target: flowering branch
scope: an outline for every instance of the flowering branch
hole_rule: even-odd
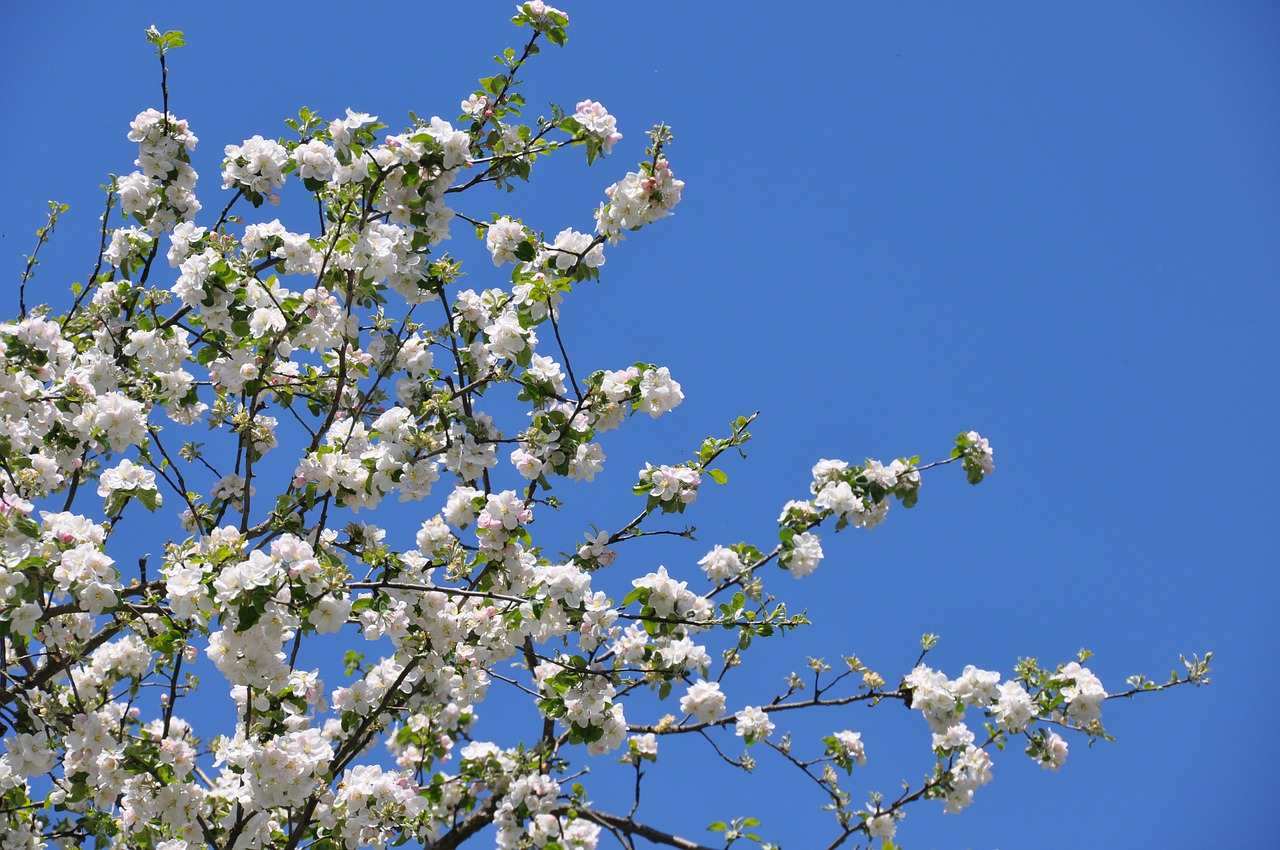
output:
[[[521,74],[542,43],[565,44],[569,16],[539,0],[527,0],[512,21],[533,31],[460,104],[459,122],[414,116],[401,133],[354,109],[329,121],[302,107],[286,140],[256,137],[225,146],[220,179],[230,198],[206,227],[191,156],[199,142],[187,121],[169,112],[167,54],[185,43],[180,32],[147,31],[161,61],[161,110],[146,109],[129,126],[137,170],[111,179],[95,270],[65,314],[24,301],[35,251],[19,284],[19,319],[0,325],[0,756],[0,832],[18,844],[138,845],[160,850],[384,846],[408,842],[449,849],[490,835],[503,847],[596,850],[602,836],[696,850],[704,846],[637,819],[644,762],[698,734],[725,763],[751,771],[760,742],[817,784],[840,829],[834,848],[856,833],[889,842],[909,803],[931,798],[958,812],[991,777],[992,752],[1022,735],[1028,756],[1052,771],[1064,764],[1070,732],[1106,740],[1100,712],[1107,700],[1208,682],[1210,653],[1161,685],[1140,676],[1112,695],[1079,658],[1052,668],[1024,658],[1009,677],[968,666],[954,679],[924,664],[937,638],[927,634],[915,666],[894,685],[851,655],[838,675],[819,658],[760,705],[745,670],[758,644],[808,624],[782,600],[769,565],[797,580],[815,574],[825,558],[820,532],[873,528],[918,501],[922,471],[955,463],[975,485],[995,470],[992,446],[975,431],[960,432],[945,460],[818,460],[807,496],[784,504],[769,544],[732,543],[665,566],[618,559],[617,543],[654,535],[693,540],[693,524],[664,528],[654,517],[694,512],[706,481],[727,484],[723,454],[746,446],[756,414],[736,418],[727,437],[708,437],[683,464],[643,464],[631,489],[644,505],[613,531],[594,526],[562,556],[534,516],[583,504],[579,491],[604,469],[610,431],[672,413],[685,394],[667,367],[645,362],[589,371],[572,362],[563,327],[575,287],[599,279],[607,255],[627,236],[673,214],[684,190],[670,163],[671,128],[654,125],[643,160],[603,190],[592,232],[543,233],[508,215],[468,216],[447,206],[477,187],[530,181],[536,158],[583,148],[589,166],[623,142],[615,117],[592,99],[522,124]],[[856,810],[841,783],[869,758],[861,733],[845,729],[811,740],[797,721],[839,706],[900,702],[925,719],[936,766],[923,784]],[[588,763],[613,754],[636,769],[632,810],[617,816],[588,802]],[[497,680],[529,711],[528,735],[505,746],[486,740],[478,709]],[[321,217],[314,237],[256,211],[278,203],[298,184]],[[461,261],[442,250],[460,220],[478,239],[479,277],[494,285],[469,288]],[[710,824],[725,840],[773,848],[744,817]],[[368,521],[392,497],[413,505],[413,527]],[[121,572],[134,547],[142,550],[136,576]],[[65,207],[53,204],[37,252]],[[227,720],[213,736],[204,727],[224,707]],[[504,741],[526,727],[503,716]],[[981,714],[986,734],[970,732],[965,718]],[[368,754],[381,741],[393,762]]]

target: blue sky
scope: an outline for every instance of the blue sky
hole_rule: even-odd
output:
[[[670,365],[688,401],[660,423],[636,422],[607,445],[607,468],[579,520],[606,526],[635,511],[626,490],[644,460],[675,462],[739,413],[761,410],[747,461],[726,464],[730,486],[705,493],[691,515],[700,541],[627,552],[638,575],[650,560],[686,574],[713,542],[768,541],[780,503],[803,494],[816,459],[945,455],[955,432],[976,428],[993,441],[998,471],[977,489],[952,468],[927,477],[919,506],[873,531],[824,536],[829,558],[808,582],[776,576],[772,589],[818,624],[763,653],[758,696],[810,656],[855,652],[890,678],[909,670],[921,632],[943,635],[931,661],[954,677],[967,662],[1009,673],[1020,655],[1065,662],[1083,645],[1098,654],[1089,664],[1114,692],[1132,672],[1165,677],[1181,653],[1215,651],[1214,685],[1105,707],[1114,745],[1076,744],[1061,775],[1043,773],[1017,752],[1005,752],[971,810],[944,818],[940,803],[915,805],[898,836],[908,847],[1049,848],[1258,844],[1266,833],[1280,747],[1271,729],[1280,687],[1274,656],[1280,586],[1275,494],[1280,243],[1280,11],[1267,2],[799,4],[569,3],[570,45],[538,57],[525,74],[530,104],[603,101],[626,136],[610,158],[588,170],[575,152],[537,165],[533,185],[512,196],[468,196],[458,208],[475,218],[506,211],[552,233],[570,225],[586,231],[602,190],[643,157],[643,130],[661,119],[675,127],[672,168],[688,184],[678,213],[608,251],[601,284],[577,291],[563,322],[576,369],[617,368],[640,359]],[[56,299],[92,268],[104,175],[133,170],[128,120],[159,101],[158,73],[142,29],[184,29],[189,44],[170,61],[171,110],[192,122],[206,213],[221,209],[218,166],[223,145],[285,132],[282,122],[304,105],[332,117],[350,105],[399,126],[408,110],[452,119],[495,53],[522,37],[507,24],[512,2],[395,4],[364,12],[326,0],[309,4],[9,3],[0,14],[0,104],[11,117],[0,150],[8,167],[0,233],[6,314],[16,314],[16,284],[48,198],[73,205],[42,258],[34,300]],[[788,848],[824,846],[831,836],[820,803],[763,752],[758,773],[739,783],[704,748],[670,749],[652,775],[645,806],[680,802],[692,838],[711,820],[755,813]],[[929,768],[927,729],[917,716],[887,707],[818,718],[815,734],[853,727],[868,741],[867,786],[889,792]],[[475,288],[502,284],[461,227],[448,248],[469,257]],[[748,676],[729,690],[731,704],[746,702],[754,681]]]

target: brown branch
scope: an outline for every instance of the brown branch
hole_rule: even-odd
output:
[[[491,796],[480,803],[476,811],[448,832],[435,841],[424,844],[424,850],[452,850],[486,827],[492,822],[497,802],[495,798]]]
[[[770,713],[789,710],[818,707],[835,707],[860,702],[871,701],[876,702],[886,699],[900,699],[909,704],[910,696],[908,691],[893,691],[889,692],[872,690],[865,693],[823,700],[815,698],[798,702],[768,704],[760,707],[763,712]],[[628,725],[628,732],[634,734],[652,733],[657,734],[668,734],[696,732],[715,727],[724,727],[737,721],[732,714],[714,721],[675,726],[660,725]]]
[[[578,819],[585,820],[625,834],[639,836],[652,843],[689,850],[716,850],[707,846],[637,822],[631,819],[591,809],[577,808],[575,810]]]

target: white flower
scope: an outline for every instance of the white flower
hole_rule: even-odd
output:
[[[120,464],[113,468],[104,470],[100,478],[99,485],[97,492],[99,496],[106,497],[116,491],[130,490],[135,491],[152,491],[156,489],[154,472],[138,465],[127,459],[123,459]]]
[[[534,332],[521,326],[518,313],[511,308],[505,310],[483,329],[488,341],[488,350],[496,357],[507,359],[515,359],[519,353],[528,348],[532,349],[537,343],[537,338]]]
[[[562,367],[550,357],[536,354],[531,356],[531,361],[526,370],[528,377],[540,383],[549,384],[554,393],[563,395],[566,389]]]
[[[464,528],[476,519],[477,510],[474,504],[474,499],[482,493],[478,489],[466,486],[458,486],[449,496],[442,514],[444,521],[457,527]]]
[[[593,481],[596,474],[602,470],[606,458],[601,447],[597,442],[579,445],[571,462],[569,472],[571,477],[575,480]]]
[[[324,634],[338,632],[346,622],[351,612],[352,600],[345,596],[338,597],[326,596],[321,598],[309,615],[309,619],[316,628],[318,633]]]
[[[1051,732],[1045,742],[1043,751],[1040,758],[1041,768],[1057,771],[1064,764],[1068,754],[1068,743],[1056,733]]]
[[[897,474],[893,465],[886,467],[876,460],[868,459],[863,475],[869,483],[878,485],[887,490],[895,488],[897,482]]]
[[[845,518],[851,518],[856,510],[862,506],[862,500],[853,491],[850,485],[844,481],[837,480],[826,483],[817,494],[813,503],[820,508],[830,510],[838,516]]]
[[[303,179],[312,179],[324,182],[331,178],[338,165],[333,149],[319,140],[314,139],[306,143],[298,146],[293,153],[293,158],[296,164],[299,177]]]
[[[465,164],[470,161],[470,137],[464,132],[454,130],[451,124],[437,117],[433,117],[426,131],[442,148],[444,156],[443,165],[445,169],[452,169]]]
[[[105,610],[115,607],[118,601],[114,589],[100,582],[90,582],[83,586],[77,594],[79,605],[81,609],[95,616],[99,615]]]
[[[616,557],[616,552],[608,547],[610,535],[608,531],[600,531],[594,534],[586,533],[586,541],[579,549],[577,554],[579,559],[589,561],[595,561],[601,566],[609,566]]]
[[[958,700],[947,677],[940,672],[920,664],[904,678],[904,685],[912,694],[911,708],[921,711],[934,732],[943,732],[954,724],[959,718],[961,710],[958,706]]]
[[[650,591],[647,604],[658,617],[669,617],[676,613],[684,597],[694,595],[687,591],[687,582],[678,582],[667,574],[666,566],[660,566],[657,572],[652,572],[641,578],[633,580],[632,585],[637,588],[646,588]]]
[[[789,500],[783,507],[777,520],[779,524],[784,524],[816,521],[819,517],[819,511],[809,502],[801,500]]]
[[[934,732],[932,739],[932,749],[937,750],[955,750],[967,747],[975,742],[974,733],[968,729],[964,723],[957,723],[940,733]]]
[[[965,454],[976,462],[984,474],[991,474],[994,469],[993,450],[990,446],[988,440],[984,438],[976,431],[970,431],[965,435],[968,444],[965,449]]]
[[[25,778],[36,777],[51,770],[58,759],[57,749],[44,730],[34,733],[16,732],[3,740],[5,755],[0,758],[17,776]]]
[[[355,112],[348,107],[346,111],[346,119],[334,119],[329,125],[330,136],[337,148],[346,151],[353,137],[351,131],[377,121],[377,117],[366,113]]]
[[[283,186],[285,179],[283,170],[289,159],[288,151],[277,142],[256,135],[239,146],[227,145],[224,150],[225,156],[223,175],[224,188],[238,187],[259,194],[266,194]]]
[[[998,672],[981,670],[972,665],[967,665],[959,678],[951,683],[951,690],[968,706],[986,707],[996,702],[1000,696],[999,684],[1000,676]]]
[[[761,707],[749,706],[735,713],[736,723],[735,732],[738,737],[742,737],[749,744],[767,738],[775,727]]]
[[[559,233],[546,255],[548,263],[561,271],[566,271],[580,263],[590,268],[596,268],[606,263],[602,245],[596,244],[590,235],[567,228]]]
[[[1000,727],[1008,732],[1015,733],[1023,731],[1034,716],[1034,710],[1030,696],[1023,686],[1018,681],[1009,681],[999,685],[997,701],[990,711]]]
[[[651,173],[632,172],[605,190],[608,201],[600,205],[595,212],[597,233],[604,235],[613,243],[622,237],[624,231],[636,229],[672,214],[673,208],[680,202],[684,181],[675,179],[666,158],[658,160]]]
[[[525,15],[536,25],[546,23],[553,14],[562,17],[567,20],[568,16],[560,10],[540,0],[528,0],[516,7],[517,14]]]
[[[684,504],[691,504],[696,501],[698,487],[701,481],[701,474],[697,469],[687,466],[662,466],[656,467],[647,463],[645,469],[639,472],[640,483],[649,485],[648,494],[664,502],[680,502]]]
[[[37,604],[30,601],[6,612],[13,633],[20,634],[31,634],[36,626],[43,618],[43,609]]]
[[[804,532],[793,536],[791,550],[787,555],[782,565],[797,578],[802,578],[812,573],[817,567],[823,557],[823,552],[818,535],[810,532]]]
[[[813,480],[810,491],[815,494],[819,493],[827,483],[839,480],[841,473],[849,467],[845,461],[830,459],[821,459],[813,467],[811,473]]]
[[[620,402],[631,397],[632,389],[631,382],[640,375],[636,367],[629,367],[623,370],[603,372],[600,387],[602,393],[612,402]]]
[[[845,730],[835,733],[834,737],[841,750],[840,755],[861,766],[866,764],[865,746],[861,739],[861,734]]]
[[[159,187],[156,182],[138,172],[120,178],[117,182],[117,193],[120,199],[122,212],[127,216],[145,216],[152,204],[157,199],[155,194]]]
[[[462,112],[475,118],[480,118],[489,107],[489,100],[488,96],[478,93],[474,93],[460,103],[460,108]]]
[[[149,248],[153,240],[152,236],[138,227],[118,228],[113,231],[111,241],[103,256],[113,267],[120,268],[130,257],[139,256],[145,250]]]
[[[642,758],[653,761],[657,759],[658,746],[656,737],[653,732],[629,737],[629,748],[632,755],[637,758]]]
[[[951,772],[952,788],[946,796],[945,812],[954,813],[961,811],[972,803],[974,791],[979,787],[990,782],[992,778],[990,755],[983,749],[970,745],[954,760]]]
[[[573,118],[581,125],[584,134],[598,140],[604,153],[610,153],[614,144],[623,138],[622,134],[616,130],[616,120],[600,103],[588,100],[578,102]]]
[[[514,263],[517,259],[515,252],[525,241],[525,231],[521,224],[507,217],[501,217],[488,226],[486,234],[486,246],[490,252],[495,266],[500,266],[505,263]]]
[[[684,399],[680,384],[672,379],[668,367],[660,367],[656,369],[648,369],[642,374],[640,386],[640,400],[637,405],[638,409],[648,414],[655,419],[678,406]]]
[[[893,814],[887,813],[879,813],[878,805],[865,821],[870,838],[877,838],[883,841],[891,841],[896,832],[896,821]]]
[[[744,566],[737,553],[720,545],[716,545],[713,550],[703,557],[698,563],[707,575],[708,579],[718,586],[738,576],[742,571]]]
[[[723,714],[725,706],[725,695],[721,692],[719,684],[699,679],[694,685],[690,686],[685,696],[681,697],[680,704],[681,710],[705,723],[712,723]]]
[[[1066,714],[1070,717],[1082,723],[1089,723],[1100,719],[1101,702],[1108,696],[1099,679],[1087,668],[1082,667],[1076,662],[1070,662],[1054,677],[1059,680],[1072,683],[1063,687],[1061,692],[1068,705]]]

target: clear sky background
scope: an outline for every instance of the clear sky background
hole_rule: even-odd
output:
[[[767,547],[781,502],[804,495],[810,466],[821,457],[944,457],[956,432],[976,428],[995,446],[997,473],[975,489],[952,467],[927,476],[918,509],[895,509],[881,529],[824,536],[828,558],[806,583],[778,574],[772,588],[819,625],[764,652],[760,669],[726,681],[731,710],[767,696],[807,656],[855,652],[892,680],[909,669],[923,631],[943,636],[931,662],[955,677],[967,662],[1010,673],[1020,655],[1067,662],[1082,645],[1111,692],[1132,672],[1166,677],[1181,653],[1215,651],[1214,685],[1104,706],[1113,745],[1076,741],[1061,775],[1045,774],[1012,747],[968,812],[943,817],[940,802],[913,805],[898,837],[910,848],[1005,848],[1261,846],[1274,840],[1280,666],[1277,662],[1277,322],[1280,305],[1280,8],[1269,2],[906,3],[567,3],[571,43],[537,58],[524,75],[531,105],[601,100],[626,136],[611,157],[587,171],[577,151],[536,165],[533,185],[513,196],[468,194],[458,209],[476,218],[507,211],[552,234],[568,225],[587,231],[602,190],[643,157],[644,129],[662,119],[676,129],[669,160],[688,187],[678,213],[609,250],[601,284],[577,291],[562,320],[578,372],[643,360],[669,364],[688,399],[672,416],[609,436],[607,472],[587,494],[598,513],[575,513],[571,533],[591,522],[616,527],[638,507],[627,491],[642,461],[675,462],[739,413],[762,410],[748,460],[728,463],[729,487],[705,490],[689,520],[700,527],[698,544],[634,544],[620,567],[638,575],[660,562],[687,578],[710,545],[746,539]],[[158,67],[141,34],[147,25],[185,30],[189,44],[170,60],[171,107],[202,139],[196,162],[208,225],[224,203],[218,168],[223,146],[257,134],[277,136],[302,104],[331,117],[350,105],[400,127],[408,110],[453,119],[498,50],[519,44],[510,2],[348,4],[316,3],[6,3],[0,14],[0,106],[9,117],[0,145],[6,176],[0,223],[4,316],[17,315],[17,282],[49,198],[73,205],[43,257],[32,301],[55,300],[93,267],[103,176],[133,170],[127,122],[159,101]],[[654,771],[641,813],[709,842],[708,821],[752,813],[790,850],[824,846],[833,832],[816,796],[765,751],[756,774],[741,782],[704,747],[671,747]],[[861,729],[871,761],[849,787],[894,790],[929,769],[928,732],[919,716],[888,705],[822,716],[810,734]],[[504,283],[462,226],[448,247],[468,258],[476,289]]]

